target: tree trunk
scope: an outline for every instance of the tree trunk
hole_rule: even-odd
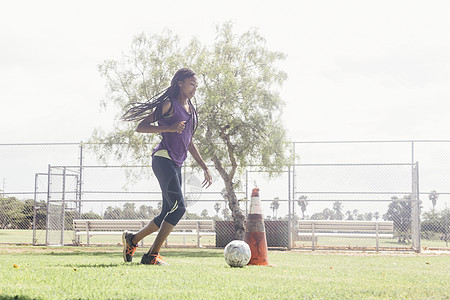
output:
[[[244,240],[245,233],[244,222],[245,217],[239,206],[239,202],[235,193],[232,178],[226,171],[217,157],[213,157],[212,160],[214,163],[215,167],[218,171],[224,181],[227,194],[228,201],[228,205],[231,211],[234,223],[235,234],[235,238],[240,240]],[[234,172],[231,173],[234,174]]]

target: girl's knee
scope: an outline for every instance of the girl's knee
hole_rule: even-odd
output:
[[[186,210],[186,208],[183,203],[183,206],[179,206],[177,210],[179,210],[179,215],[180,213],[181,217],[185,214]]]
[[[178,208],[166,216],[165,221],[166,221],[175,226],[183,216],[185,214],[186,210],[186,208],[184,204],[180,205],[179,204]]]
[[[182,218],[186,211],[186,208],[184,202],[180,202],[176,210],[172,213],[176,219],[178,219],[177,221]]]

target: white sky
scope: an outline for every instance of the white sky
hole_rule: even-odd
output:
[[[247,1],[85,1],[18,1],[1,1],[0,9],[0,143],[39,142],[75,142],[88,140],[95,128],[110,129],[114,112],[101,112],[99,105],[105,94],[105,83],[97,71],[97,65],[106,59],[116,59],[128,50],[133,37],[142,32],[159,34],[167,27],[186,41],[196,35],[203,43],[213,43],[214,24],[234,19],[238,33],[256,26],[265,38],[270,49],[285,52],[288,56],[282,67],[290,76],[282,90],[282,98],[287,102],[284,118],[291,140],[342,140],[448,139],[450,103],[449,81],[450,77],[450,1],[366,1],[362,0],[354,1]]]

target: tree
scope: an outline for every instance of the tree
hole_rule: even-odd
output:
[[[342,220],[344,216],[344,214],[342,212],[343,206],[342,202],[338,201],[335,201],[333,205],[333,209],[335,213],[334,215],[334,219],[338,220]]]
[[[202,210],[201,215],[202,218],[207,219],[208,217],[208,211],[209,210],[206,209]]]
[[[433,206],[432,210],[434,214],[436,203],[437,205],[437,201],[439,196],[439,194],[434,190],[430,192],[429,196],[429,200],[432,201],[432,206]]]
[[[125,203],[123,207],[122,214],[121,218],[126,219],[136,219],[136,215],[137,215],[135,208],[135,204],[133,203],[127,203],[129,202]]]
[[[322,213],[325,219],[326,220],[333,219],[334,213],[331,209],[327,208],[325,208]]]
[[[214,209],[216,212],[216,214],[217,216],[220,210],[221,206],[222,205],[218,202],[214,204]]]
[[[273,216],[272,214],[273,220],[275,220],[277,219],[277,211],[279,208],[279,200],[278,202],[279,198],[277,197],[273,199],[275,200],[273,201],[272,202],[270,207],[273,211]]]
[[[122,210],[118,207],[114,207],[109,206],[106,210],[104,215],[104,219],[121,219],[122,217]]]
[[[393,221],[394,223],[394,230],[396,233],[398,238],[398,242],[404,244],[409,243],[411,238],[411,206],[410,195],[404,196],[402,201],[397,196],[390,197],[393,201],[389,204],[387,213],[382,217],[386,220]]]
[[[352,211],[348,210],[346,213],[347,217],[347,220],[354,220],[353,214]]]
[[[306,202],[307,196],[301,195],[303,196],[300,196],[297,202],[297,203],[300,207],[302,212],[302,218],[304,221],[305,217],[305,212],[308,205],[309,204],[307,200]]]
[[[376,220],[378,220],[380,216],[379,212],[375,212],[373,216],[375,219]]]
[[[323,214],[325,213],[315,213],[311,216],[311,220],[326,220],[327,218],[328,217]]]
[[[223,210],[222,208],[222,213],[224,217],[224,221],[225,219],[226,221],[231,219],[230,211],[226,206]]]
[[[96,213],[92,211],[89,212],[81,214],[81,219],[102,219],[102,216],[101,216]]]
[[[423,213],[423,218],[421,224],[421,234],[422,238],[433,240],[441,239],[447,241],[450,239],[450,228],[449,224],[450,218],[450,209],[448,208],[441,211],[432,211]]]
[[[152,219],[159,214],[152,206],[148,206],[144,204],[140,206],[137,213],[136,218],[145,219]]]
[[[368,212],[370,213],[365,213],[364,215],[364,219],[367,221],[371,221],[373,218],[373,213]]]
[[[276,63],[284,59],[286,54],[267,50],[264,38],[254,28],[240,35],[234,34],[231,21],[217,26],[215,42],[211,45],[203,46],[195,37],[184,47],[180,47],[178,37],[169,32],[159,35],[146,36],[142,34],[133,39],[130,54],[117,61],[106,61],[98,68],[107,81],[108,92],[104,105],[114,104],[120,109],[119,116],[123,112],[126,105],[132,102],[141,102],[167,87],[172,76],[179,67],[188,67],[194,70],[198,75],[200,83],[196,98],[200,118],[198,130],[194,138],[197,146],[204,159],[212,161],[224,183],[237,238],[244,239],[244,218],[235,191],[235,175],[250,165],[260,165],[263,170],[272,174],[280,172],[291,163],[291,156],[286,149],[290,149],[285,130],[281,120],[282,103],[278,90],[286,79],[286,73],[277,69]],[[97,130],[93,136],[93,142],[102,142],[93,146],[100,160],[106,160],[111,152],[116,159],[137,161],[143,164],[149,164],[149,154],[157,138],[153,135],[135,134],[135,124],[127,124],[117,121],[113,130],[109,134]],[[187,58],[180,53],[190,53]]]
[[[6,197],[0,196],[0,229],[24,229],[23,226],[28,229],[30,225],[27,225],[27,219],[23,212],[25,208],[25,202],[21,201],[15,197]]]

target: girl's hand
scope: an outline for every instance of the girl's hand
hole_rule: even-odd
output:
[[[174,124],[170,126],[171,132],[176,132],[180,134],[182,133],[185,127],[185,125],[186,121],[181,121],[177,123],[174,123]]]
[[[210,173],[209,169],[205,169],[207,170],[204,170],[204,181],[202,183],[202,188],[208,188],[212,183],[212,177]]]

